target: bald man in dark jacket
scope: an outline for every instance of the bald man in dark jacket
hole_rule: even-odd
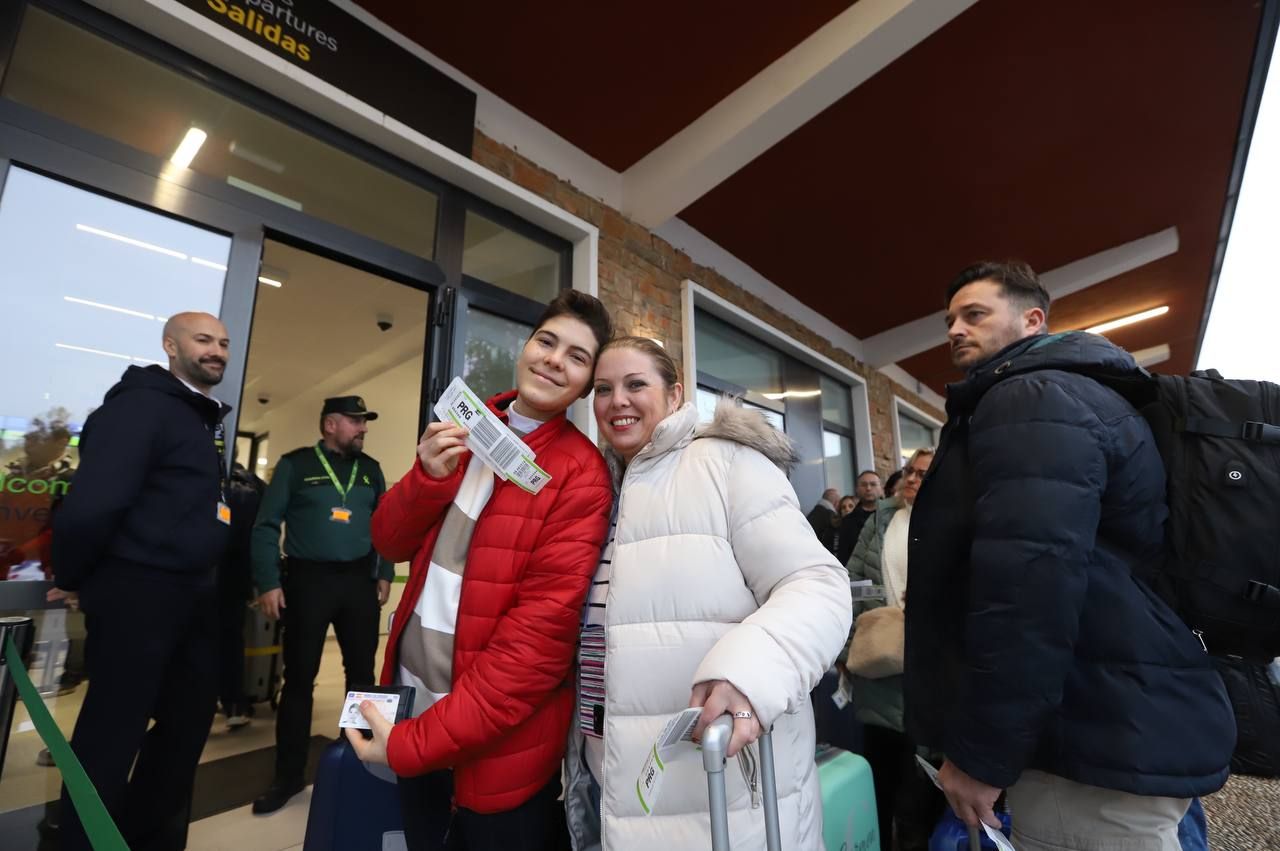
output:
[[[163,340],[170,368],[130,366],[83,426],[78,473],[55,519],[52,545],[56,587],[78,596],[86,617],[88,690],[71,739],[72,748],[132,850],[184,848],[195,769],[214,715],[217,687],[215,570],[227,541],[230,517],[223,492],[222,420],[229,408],[208,395],[221,378],[229,355],[226,328],[211,314],[174,315],[165,326]],[[88,849],[91,845],[64,788],[61,805],[61,849]]]

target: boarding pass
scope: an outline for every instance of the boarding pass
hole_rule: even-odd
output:
[[[662,782],[671,762],[684,753],[692,753],[693,749],[680,747],[693,741],[693,733],[702,714],[702,707],[692,707],[682,711],[670,719],[651,746],[636,782],[636,790],[642,809],[646,815],[651,815],[660,795]]]
[[[535,462],[535,453],[480,401],[477,396],[460,377],[455,377],[434,407],[434,413],[442,422],[451,422],[468,430],[467,448],[502,479],[513,483],[532,494],[537,494],[552,477]]]
[[[981,826],[988,837],[1000,851],[1016,851],[1009,839],[1005,837],[1001,831],[994,828],[982,821]],[[916,755],[916,760],[929,778],[939,790],[943,789],[939,777],[938,770],[921,756]]]

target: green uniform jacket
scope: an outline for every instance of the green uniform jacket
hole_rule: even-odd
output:
[[[871,679],[850,675],[856,717],[862,722],[900,731],[904,730],[904,718],[903,676],[898,675],[877,679]],[[859,539],[847,565],[851,581],[871,580],[872,584],[883,587],[884,583],[881,560],[884,537],[893,517],[902,506],[895,498],[879,501],[875,515],[864,523]],[[858,616],[865,611],[885,605],[885,601],[877,599],[853,601],[854,627],[850,635],[850,644]],[[840,660],[847,659],[848,643]]]
[[[373,551],[370,530],[371,516],[387,487],[378,461],[362,453],[355,459],[345,458],[319,445],[339,482],[345,488],[350,478],[353,463],[359,463],[356,480],[345,501],[345,507],[351,511],[349,524],[331,520],[332,508],[344,506],[343,499],[322,465],[313,446],[299,448],[281,457],[261,502],[252,534],[251,554],[255,587],[259,594],[281,587],[279,545],[282,522],[286,528],[284,552],[287,557],[311,561],[351,561],[365,557],[377,560],[377,578],[391,581],[394,575],[394,566]]]

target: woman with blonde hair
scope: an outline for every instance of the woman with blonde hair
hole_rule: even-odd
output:
[[[722,403],[712,422],[699,425],[697,407],[684,402],[675,364],[663,349],[648,339],[627,336],[605,345],[596,364],[594,409],[615,478],[614,522],[585,609],[580,652],[578,725],[569,738],[566,808],[575,849],[704,849],[711,846],[706,777],[697,759],[668,764],[660,796],[648,814],[637,794],[637,778],[655,739],[668,719],[689,706],[703,707],[697,733],[726,712],[734,717],[734,731],[728,752],[743,768],[726,770],[730,834],[735,848],[764,848],[764,827],[756,738],[772,727],[783,848],[822,848],[821,800],[814,760],[814,726],[809,694],[834,659],[848,633],[851,613],[847,576],[813,534],[784,471],[797,460],[788,440],[757,413]]]

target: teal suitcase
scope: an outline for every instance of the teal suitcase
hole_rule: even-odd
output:
[[[863,757],[837,748],[819,746],[816,758],[822,795],[824,843],[827,851],[881,851],[876,804],[871,768]]]

